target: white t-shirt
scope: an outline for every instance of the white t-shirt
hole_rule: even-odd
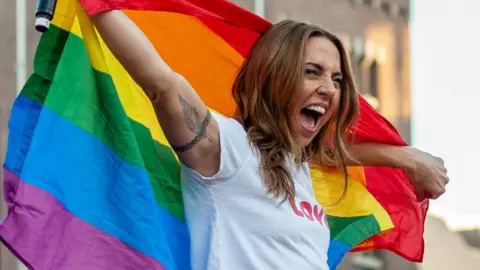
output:
[[[298,170],[291,165],[296,191],[295,206],[291,205],[288,200],[281,204],[282,198],[278,199],[268,194],[262,180],[257,151],[251,148],[247,135],[242,126],[235,120],[214,114],[220,130],[221,152],[221,163],[219,172],[215,176],[206,178],[182,165],[182,186],[186,217],[191,239],[191,261],[192,269],[199,270],[288,270],[294,269],[309,270],[328,270],[327,261],[327,251],[330,239],[330,234],[324,209],[316,200],[312,186],[308,163],[302,164]]]

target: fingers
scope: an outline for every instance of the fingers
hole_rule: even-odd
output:
[[[437,199],[445,192],[445,188],[441,188],[443,189],[436,190],[435,192],[431,192],[431,199]]]
[[[448,179],[446,176],[445,179],[438,181],[433,187],[428,190],[431,194],[431,199],[437,199],[442,195],[444,194],[446,190],[445,185],[446,187],[446,183],[444,182],[448,182]],[[445,180],[446,178],[447,180]]]
[[[445,164],[443,159],[439,157],[435,157],[435,158],[443,167]]]
[[[434,157],[436,161],[437,161],[439,165],[438,167],[440,171],[446,174],[447,173],[447,169],[445,165],[445,163],[443,159],[439,157]]]
[[[447,185],[448,184],[450,180],[448,176],[446,174],[443,180],[445,185]]]
[[[444,186],[448,184],[450,180],[447,174],[447,170],[444,166],[440,168],[439,171],[438,176],[439,174],[439,180]]]
[[[409,173],[409,176],[412,177],[412,181],[418,201],[423,201],[425,198],[430,199],[437,199],[443,195],[446,190],[446,186],[450,180],[447,174],[447,169],[444,161],[442,158],[434,156],[430,154],[426,153],[425,159],[423,164],[424,166],[417,170]]]
[[[416,193],[417,201],[419,202],[423,201],[426,197],[426,192],[424,188],[420,186],[414,185],[415,193]]]
[[[439,157],[435,157],[435,158],[440,165],[441,163],[441,166],[438,166],[438,168],[441,174],[442,175],[441,180],[444,184],[448,184],[449,180],[449,176],[448,178],[447,173],[448,172],[443,159]]]
[[[442,196],[446,190],[446,186],[450,180],[446,174],[438,173],[436,178],[432,179],[428,181],[417,182],[417,185],[414,186],[415,192],[417,196],[417,200],[420,202],[426,198],[435,200]]]

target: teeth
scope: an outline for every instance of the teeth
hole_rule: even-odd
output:
[[[321,114],[324,114],[325,113],[325,109],[323,107],[319,106],[310,106],[305,109],[307,109],[315,111]]]

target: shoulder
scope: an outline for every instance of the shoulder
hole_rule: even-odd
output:
[[[240,136],[246,135],[246,132],[242,124],[241,124],[236,120],[232,118],[228,117],[214,111],[211,111],[212,114],[214,118],[217,122],[219,126],[220,126],[224,129],[229,129],[225,131],[228,131],[234,133],[235,133]]]
[[[244,128],[242,124],[235,119],[227,117],[213,111],[212,114],[217,123],[219,127],[220,141],[222,152],[226,153],[230,151],[238,152],[237,151],[243,152],[249,150],[250,150],[250,142],[247,133]]]
[[[213,183],[230,179],[240,171],[252,153],[252,149],[246,132],[243,126],[236,120],[232,118],[224,116],[218,113],[211,111],[213,117],[217,123],[219,129],[220,151],[220,167],[217,173],[211,177],[204,177],[195,172],[184,167],[184,172],[188,177],[204,182],[209,182]]]

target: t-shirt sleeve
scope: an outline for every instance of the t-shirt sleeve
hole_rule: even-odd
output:
[[[208,177],[204,177],[197,172],[189,168],[185,165],[181,163],[182,177],[191,178],[195,180],[210,183],[214,183],[227,180],[236,175],[247,161],[252,152],[246,132],[241,124],[234,119],[225,117],[225,116],[212,112],[212,115],[218,124],[220,141],[221,154],[220,159],[221,161],[219,171],[214,176]]]

